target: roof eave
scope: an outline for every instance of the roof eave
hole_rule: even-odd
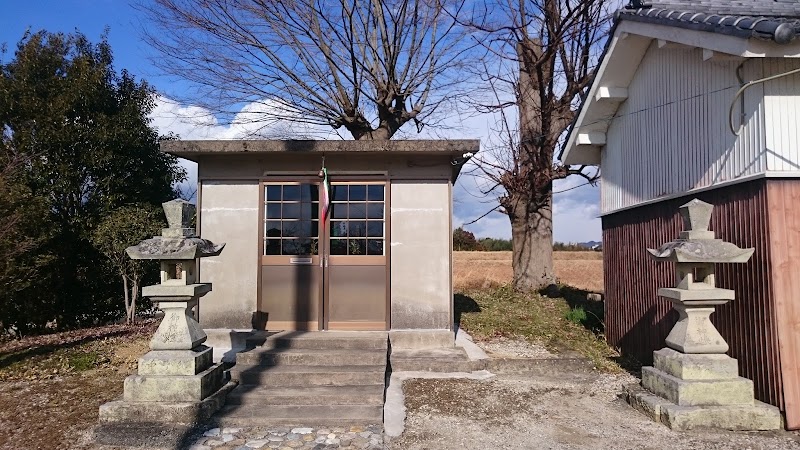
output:
[[[425,155],[460,156],[477,153],[480,148],[480,140],[403,140],[377,141],[333,141],[311,140],[171,140],[160,143],[161,151],[193,161],[206,156],[260,155],[299,154],[343,154],[400,155],[404,154]]]
[[[603,87],[627,88],[636,72],[650,44],[654,40],[708,50],[714,53],[736,58],[757,58],[770,57],[793,58],[800,57],[800,39],[796,39],[787,44],[781,44],[771,41],[683,28],[637,20],[630,20],[632,16],[623,14],[618,17],[606,50],[602,56],[598,71],[587,95],[581,104],[580,111],[569,130],[567,139],[559,157],[560,162],[568,165],[581,164],[596,165],[600,163],[600,155],[605,145],[578,144],[579,136],[588,133],[605,132],[620,103],[603,105],[597,99],[598,90]]]

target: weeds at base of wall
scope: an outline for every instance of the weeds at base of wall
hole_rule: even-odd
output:
[[[517,292],[508,284],[493,288],[464,290],[455,296],[456,318],[462,328],[478,340],[486,340],[498,337],[519,338],[543,345],[549,350],[555,353],[575,352],[591,360],[599,370],[607,372],[619,372],[623,370],[619,363],[620,355],[606,344],[604,336],[601,331],[592,330],[602,330],[601,317],[590,311],[586,305],[571,307],[569,298],[550,298],[537,294],[523,294]]]

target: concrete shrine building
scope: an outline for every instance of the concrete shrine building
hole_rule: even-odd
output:
[[[198,163],[197,230],[204,238],[227,244],[221,256],[200,261],[199,276],[203,282],[213,283],[213,290],[205,297],[200,310],[200,323],[209,333],[248,330],[435,330],[451,332],[453,325],[453,301],[451,275],[452,186],[464,162],[479,149],[479,141],[168,141],[161,144],[163,151]],[[324,216],[326,191],[320,173],[323,166],[327,169],[329,208]]]

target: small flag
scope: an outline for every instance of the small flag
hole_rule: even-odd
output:
[[[323,180],[322,181],[322,189],[320,201],[321,207],[321,223],[325,223],[330,207],[330,185],[327,172],[327,168],[323,167],[320,172],[321,172]]]

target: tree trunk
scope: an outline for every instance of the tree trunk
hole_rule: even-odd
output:
[[[517,290],[527,292],[540,290],[554,284],[552,226],[552,194],[548,194],[544,203],[535,207],[531,206],[532,199],[522,199],[526,204],[518,206],[523,211],[528,211],[527,213],[509,214],[512,230],[513,262],[513,287]]]
[[[122,275],[124,290],[124,301],[126,317],[126,323],[130,325],[130,312],[131,308],[130,297],[130,293],[128,285],[128,278],[126,275]]]
[[[360,130],[350,130],[352,135],[355,140],[369,140],[378,141],[389,140],[394,133],[389,130],[385,128],[376,128],[378,129]]]
[[[552,150],[547,141],[544,127],[541,94],[542,78],[548,67],[539,67],[534,63],[541,58],[543,50],[540,39],[527,39],[516,45],[520,65],[517,104],[519,112],[520,140],[517,151],[517,165],[519,172],[504,185],[508,193],[504,206],[511,222],[513,255],[514,288],[521,291],[537,291],[554,284],[552,240]]]
[[[139,278],[133,278],[133,283],[132,288],[130,309],[129,316],[129,324],[135,324],[136,304],[139,294]]]

